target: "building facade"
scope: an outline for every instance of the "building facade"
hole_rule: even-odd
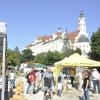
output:
[[[83,13],[84,12],[81,12],[78,20],[78,27],[76,31],[72,32],[61,31],[60,27],[59,29],[58,27],[58,31],[49,36],[43,36],[39,37],[32,43],[25,48],[27,48],[32,50],[34,56],[35,55],[39,54],[41,53],[50,51],[55,52],[55,51],[62,52],[63,52],[63,51],[66,46],[67,48],[77,50],[75,49],[80,48],[82,52],[83,55],[87,55],[90,51],[90,46],[89,41],[88,34],[86,30],[86,24],[85,17]]]

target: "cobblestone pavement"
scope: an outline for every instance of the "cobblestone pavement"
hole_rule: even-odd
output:
[[[81,97],[82,97],[82,93],[78,91],[74,88],[72,90],[68,90],[67,93],[63,93],[61,97],[59,97],[56,95],[53,96],[53,100],[82,100]],[[27,83],[25,78],[20,77],[19,79],[23,80],[24,82],[24,87],[25,87],[24,91],[24,95],[26,99],[27,100],[43,100],[44,96],[42,91],[41,90],[37,93],[32,95],[28,94],[26,94]],[[100,94],[97,93],[93,94],[90,92],[90,100],[100,100]]]

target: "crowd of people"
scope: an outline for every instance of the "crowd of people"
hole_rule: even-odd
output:
[[[89,97],[90,90],[92,93],[96,93],[97,91],[96,89],[98,89],[98,92],[100,95],[100,74],[97,70],[96,68],[95,68],[91,70],[87,70],[83,72],[81,71],[78,72],[75,77],[76,77],[77,80],[78,78],[78,90],[81,92],[83,92],[83,97],[82,95],[83,100],[90,100],[90,95]]]
[[[43,89],[44,93],[45,96],[48,92],[50,96],[51,95],[51,91],[53,95],[55,93],[55,89],[56,81],[54,79],[53,73],[50,68],[45,69],[40,71],[40,70],[37,71],[35,67],[34,67],[31,72],[30,72],[26,75],[28,86],[26,92],[26,93],[30,93],[28,94],[32,95],[38,91],[38,90]]]
[[[26,77],[28,86],[26,92],[27,93],[31,95],[32,95],[41,89],[44,91],[44,97],[47,94],[49,94],[51,98],[54,94],[56,94],[60,97],[62,96],[62,92],[65,91],[67,91],[69,83],[70,83],[70,87],[74,87],[79,91],[84,94],[83,95],[83,97],[82,95],[83,100],[90,100],[89,91],[93,91],[91,92],[96,93],[96,92],[100,93],[100,74],[97,70],[96,68],[92,69],[93,70],[88,69],[83,71],[82,70],[78,70],[76,73],[76,70],[72,68],[70,70],[69,69],[67,73],[62,70],[59,74],[56,80],[53,74],[53,70],[52,72],[50,67],[49,67],[46,69],[40,70],[36,70],[36,67],[32,67],[34,68],[29,72],[27,73],[25,77]],[[12,69],[10,73],[9,77],[10,75],[10,80],[11,88],[14,88],[15,86],[15,74],[13,70]],[[75,84],[77,84],[77,88],[76,86]]]

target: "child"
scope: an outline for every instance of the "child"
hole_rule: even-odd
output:
[[[61,79],[61,76],[59,76],[58,79],[58,96],[60,96],[61,97],[63,86]]]

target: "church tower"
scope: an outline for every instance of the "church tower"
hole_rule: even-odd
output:
[[[80,16],[78,20],[78,29],[80,32],[79,33],[80,37],[81,35],[85,35],[87,38],[88,36],[86,29],[86,24],[85,17],[83,11],[81,11]]]

